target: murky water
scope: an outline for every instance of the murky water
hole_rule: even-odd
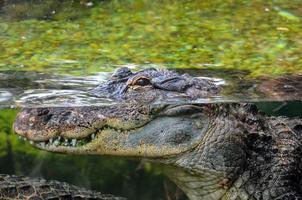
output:
[[[160,168],[149,164],[124,159],[93,156],[79,156],[61,155],[39,151],[23,141],[18,140],[11,130],[12,124],[19,107],[32,107],[102,105],[118,103],[108,98],[98,98],[90,94],[90,90],[108,79],[113,71],[120,66],[127,66],[133,70],[137,70],[152,67],[173,69],[180,73],[187,73],[196,77],[209,78],[223,88],[221,94],[207,98],[196,99],[190,103],[236,102],[256,102],[261,109],[270,115],[285,115],[291,117],[302,117],[302,61],[300,55],[302,51],[302,29],[301,0],[294,0],[289,2],[279,1],[185,1],[95,1],[40,1],[0,1],[0,173],[42,176],[48,179],[55,179],[106,192],[129,197],[131,199],[165,199],[169,196],[174,199],[176,193],[181,200],[187,198],[175,192],[176,188],[163,177]],[[169,102],[189,103],[180,99],[173,99]]]

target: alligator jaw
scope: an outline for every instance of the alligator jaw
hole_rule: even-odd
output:
[[[33,144],[39,148],[49,151],[66,153],[81,154],[117,155],[126,156],[160,157],[178,154],[193,148],[199,143],[208,129],[209,120],[207,116],[203,114],[193,106],[178,106],[182,108],[180,110],[177,106],[170,109],[161,110],[161,114],[154,115],[150,112],[137,118],[137,113],[130,115],[125,118],[116,115],[115,118],[108,116],[104,118],[104,109],[98,108],[98,116],[102,115],[102,123],[98,123],[97,120],[89,124],[102,124],[102,126],[92,128],[83,135],[82,131],[80,138],[75,132],[80,132],[75,128],[67,131],[64,129],[65,132],[59,132],[60,129],[56,130],[56,134],[51,134],[41,139],[35,141],[31,140],[31,136],[22,132],[20,136],[25,136]],[[188,112],[191,108],[195,113]],[[52,113],[58,113],[54,109]],[[179,110],[185,111],[179,114]],[[36,130],[30,130],[31,134]],[[18,134],[18,129],[14,129],[16,130]]]
[[[121,105],[112,105],[114,106],[92,107],[62,107],[40,108],[25,108],[20,111],[16,118],[13,128],[17,134],[35,142],[48,142],[52,143],[56,140],[56,144],[66,143],[70,143],[72,139],[82,140],[84,143],[90,137],[98,131],[104,129],[111,127],[114,127],[115,129],[128,130],[142,126],[150,121],[152,116],[147,106],[127,105],[129,106]]]

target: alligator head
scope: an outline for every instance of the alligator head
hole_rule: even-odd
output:
[[[200,112],[201,108],[193,105],[157,105],[151,103],[157,100],[164,100],[175,96],[193,99],[199,97],[204,97],[205,95],[216,94],[219,90],[217,86],[208,79],[201,79],[186,75],[180,75],[175,72],[166,70],[147,69],[137,72],[131,72],[128,68],[124,67],[117,70],[108,81],[91,91],[93,95],[110,97],[120,102],[112,105],[97,107],[90,106],[84,107],[24,108],[18,115],[15,122],[14,127],[15,132],[28,139],[37,146],[44,149],[52,151],[85,154],[89,153],[94,154],[125,155],[130,156],[159,157],[175,154],[191,148],[203,137],[201,133],[206,131],[209,123],[206,114]]]

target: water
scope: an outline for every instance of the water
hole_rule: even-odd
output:
[[[17,71],[4,71],[0,73],[0,80],[1,92],[0,107],[13,107],[20,106],[18,107],[51,106],[58,106],[79,105],[77,106],[85,105],[94,104],[96,100],[95,98],[89,95],[88,91],[97,86],[104,77],[109,75],[106,73],[98,73],[93,76],[82,77],[68,76],[57,76],[35,72]],[[104,99],[103,103],[110,100]]]
[[[191,103],[236,102],[256,102],[259,107],[267,113],[273,115],[285,115],[291,117],[302,117],[302,73],[301,46],[302,41],[301,8],[301,0],[283,1],[200,1],[146,1],[142,0],[132,1],[44,1],[0,1],[0,173],[21,174],[59,180],[109,193],[126,196],[130,199],[165,199],[169,196],[175,199],[176,189],[162,174],[160,167],[132,160],[106,157],[61,155],[39,151],[16,137],[11,130],[12,124],[19,107],[32,107],[102,105],[118,103],[111,99],[105,98],[96,98],[88,91],[108,79],[113,71],[120,66],[127,66],[133,70],[138,70],[151,67],[174,69],[180,73],[187,73],[199,77],[209,77],[224,88],[220,95],[192,101]],[[180,99],[176,99],[177,103],[189,103]],[[178,199],[186,199],[182,194]]]
[[[28,71],[2,71],[0,74],[0,107],[4,108],[27,107],[58,107],[81,106],[89,105],[94,106],[99,106],[117,103],[114,99],[104,97],[100,98],[90,93],[90,90],[107,81],[110,77],[112,73],[108,72],[99,72],[89,76],[82,76],[82,77],[67,75],[52,75]],[[201,79],[209,79],[217,85],[222,88],[219,94],[204,98],[200,98],[192,100],[186,100],[179,98],[167,99],[163,102],[153,102],[156,103],[202,103],[235,102],[248,102],[271,101],[302,100],[302,75],[299,74],[273,78],[262,77],[257,79],[244,79],[244,73],[240,71],[234,71],[224,73],[215,71],[199,69],[174,69],[181,74],[186,73]]]

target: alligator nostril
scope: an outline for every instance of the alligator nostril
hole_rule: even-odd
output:
[[[38,110],[38,116],[47,115],[49,112],[50,111],[46,108],[42,108],[41,110]]]
[[[70,111],[66,111],[68,112],[65,112],[62,116],[60,120],[60,122],[68,121],[71,117],[72,116],[72,112]]]
[[[68,116],[72,114],[72,112],[70,111],[68,111],[64,113],[64,116],[68,117]]]
[[[51,114],[44,116],[42,119],[43,123],[45,124],[52,118],[52,114]]]

